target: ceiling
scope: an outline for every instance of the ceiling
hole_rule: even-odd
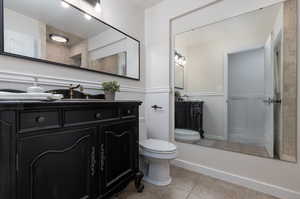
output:
[[[110,28],[104,24],[94,19],[86,20],[81,12],[73,7],[65,8],[61,7],[61,0],[8,0],[4,0],[4,7],[12,10],[20,14],[27,16],[44,23],[66,32],[72,33],[76,35],[85,39],[99,34]]]
[[[282,4],[278,4],[273,6],[269,7],[253,12],[246,14],[213,24],[209,25],[186,32],[180,34],[176,36],[176,47],[189,47],[207,44],[216,43],[232,43],[241,42],[246,40],[250,40],[260,42],[258,43],[264,44],[271,32],[274,26],[276,18],[278,14]]]
[[[135,4],[139,6],[140,7],[144,8],[144,9],[154,6],[154,5],[159,3],[163,1],[164,0],[128,0]]]

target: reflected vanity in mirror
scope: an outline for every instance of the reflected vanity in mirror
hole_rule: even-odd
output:
[[[297,120],[297,79],[296,75],[297,63],[297,14],[295,0],[287,0],[287,1],[201,27],[196,28],[175,35],[175,46],[174,53],[175,91],[180,92],[182,97],[175,104],[175,141],[180,142],[236,152],[263,157],[295,162],[297,161]],[[181,63],[183,70],[179,69],[179,54],[185,61]]]
[[[28,0],[24,1],[14,0],[0,0],[3,8],[2,31],[2,45],[1,54],[64,66],[93,71],[136,80],[140,80],[140,42],[132,37],[72,6],[61,0],[42,1],[40,0]]]

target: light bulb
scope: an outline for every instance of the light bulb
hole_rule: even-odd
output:
[[[61,43],[68,43],[69,39],[66,37],[61,35],[55,34],[50,34],[49,37],[50,39],[56,42]]]
[[[84,14],[84,16],[87,20],[91,20],[92,18],[90,15],[86,14]]]
[[[95,8],[96,13],[97,12],[101,12],[102,10],[100,3],[101,2],[97,2]]]
[[[180,63],[178,64],[183,65],[183,61],[180,57],[179,62]]]
[[[61,6],[64,8],[69,8],[71,6],[69,4],[63,1],[61,1]]]

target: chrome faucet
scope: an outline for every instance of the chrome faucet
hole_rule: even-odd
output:
[[[185,94],[185,95],[182,96],[183,101],[184,100],[188,100],[189,96]]]
[[[74,95],[74,90],[78,88],[81,88],[79,89],[83,91],[83,87],[79,84],[75,86],[74,87],[72,83],[71,85],[70,83],[69,88],[70,99],[73,99]]]

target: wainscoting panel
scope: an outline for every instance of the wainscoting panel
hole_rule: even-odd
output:
[[[51,76],[44,76],[27,73],[28,74],[22,73],[8,72],[4,71],[0,71],[0,82],[4,82],[0,86],[0,88],[4,88],[6,82],[8,85],[13,84],[21,84],[27,87],[31,84],[32,85],[34,78],[38,78],[38,83],[43,86],[54,87],[52,86],[64,88],[62,87],[67,87],[71,84],[80,84],[86,89],[88,89],[100,91],[102,90],[101,83],[103,82],[99,81],[99,82],[75,79],[61,78],[59,78]],[[121,85],[121,92],[139,93],[143,94],[145,93],[145,89],[144,88],[136,87],[125,85]],[[28,84],[29,85],[24,85],[24,84]]]
[[[228,132],[230,141],[242,143],[247,143],[256,144],[260,146],[265,146],[265,106],[267,106],[263,103],[264,97],[263,95],[244,95],[242,96],[230,96],[228,102],[228,125],[229,129]]]
[[[187,93],[188,97],[189,95],[189,100],[199,100],[204,101],[204,117],[203,119],[204,125],[203,125],[205,133],[205,137],[211,139],[215,139],[226,140],[227,136],[225,133],[225,103],[224,94],[222,93]]]

